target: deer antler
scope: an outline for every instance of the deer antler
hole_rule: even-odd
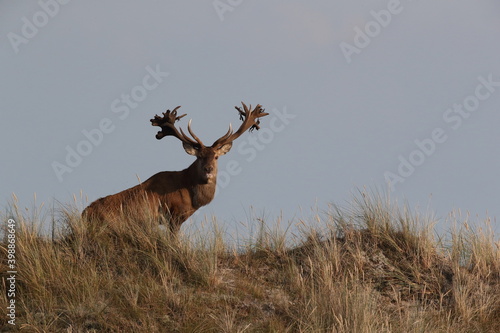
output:
[[[219,146],[232,142],[236,139],[247,130],[253,131],[255,129],[260,130],[260,117],[263,117],[269,114],[264,112],[265,111],[259,103],[252,111],[251,108],[251,104],[248,108],[242,101],[243,110],[241,107],[235,106],[235,108],[239,113],[240,118],[243,122],[240,127],[237,131],[233,133],[231,124],[227,133],[213,143],[212,147]]]
[[[166,136],[173,136],[177,138],[183,142],[198,147],[204,147],[204,145],[200,139],[194,134],[191,128],[191,119],[188,123],[188,130],[191,135],[195,140],[186,135],[182,130],[178,131],[174,124],[183,117],[187,114],[180,115],[182,116],[177,116],[177,111],[181,106],[177,106],[174,110],[170,111],[163,112],[163,117],[156,115],[150,120],[152,125],[161,127],[161,131],[156,134],[156,138],[159,140]]]

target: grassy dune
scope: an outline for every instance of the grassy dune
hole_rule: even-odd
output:
[[[500,332],[500,259],[499,244],[487,229],[472,230],[465,221],[457,221],[446,237],[437,240],[431,219],[395,206],[380,196],[361,194],[349,208],[335,208],[317,218],[316,225],[295,236],[273,227],[275,221],[267,221],[259,234],[241,249],[229,244],[216,222],[207,230],[172,237],[159,229],[145,214],[144,222],[124,218],[120,225],[103,225],[81,220],[77,210],[63,209],[65,226],[56,238],[41,236],[32,223],[42,219],[38,216],[28,218],[15,211],[14,216],[19,225],[16,231],[16,255],[18,270],[16,285],[16,327],[7,323],[7,298],[4,291],[0,300],[0,331],[53,332]],[[7,231],[0,238],[2,288],[6,288]]]

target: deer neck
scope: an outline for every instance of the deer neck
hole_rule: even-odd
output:
[[[197,209],[202,206],[206,205],[212,201],[215,195],[216,185],[216,176],[211,183],[205,183],[201,182],[201,178],[198,172],[197,160],[185,170],[186,183],[189,183],[188,189],[190,193],[191,198],[193,207]]]

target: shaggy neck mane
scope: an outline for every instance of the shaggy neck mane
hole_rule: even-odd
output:
[[[212,201],[214,197],[216,188],[216,183],[217,175],[215,175],[215,179],[210,183],[200,183],[200,178],[197,172],[197,168],[196,161],[185,171],[187,171],[186,175],[190,182],[189,190],[192,201],[193,208],[197,209],[202,206],[206,205]]]
[[[208,184],[199,184],[194,186],[191,191],[191,195],[193,206],[196,209],[202,206],[206,205],[212,201],[215,194],[216,182]]]

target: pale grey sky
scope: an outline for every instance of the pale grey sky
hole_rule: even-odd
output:
[[[215,200],[188,224],[213,214],[230,229],[247,219],[252,209],[273,223],[282,210],[285,221],[311,218],[313,206],[324,211],[329,203],[347,204],[356,188],[387,189],[387,180],[392,179],[392,198],[435,211],[442,224],[453,208],[480,217],[499,218],[500,119],[500,2],[496,1],[413,1],[409,0],[369,1],[287,0],[265,1],[226,0],[214,1],[92,1],[44,0],[36,1],[0,1],[0,44],[2,120],[0,124],[1,152],[0,197],[5,207],[13,191],[27,207],[36,191],[39,202],[72,202],[72,195],[82,192],[91,200],[126,189],[160,171],[185,169],[193,160],[174,137],[156,141],[149,119],[169,108],[182,105],[181,111],[189,115],[178,124],[185,128],[190,117],[194,131],[208,143],[225,133],[229,123],[239,124],[234,106],[240,103],[262,104],[271,115],[262,120],[262,132],[247,133],[238,139],[230,153],[219,160],[221,187]],[[239,168],[228,170],[226,164],[232,160]]]

